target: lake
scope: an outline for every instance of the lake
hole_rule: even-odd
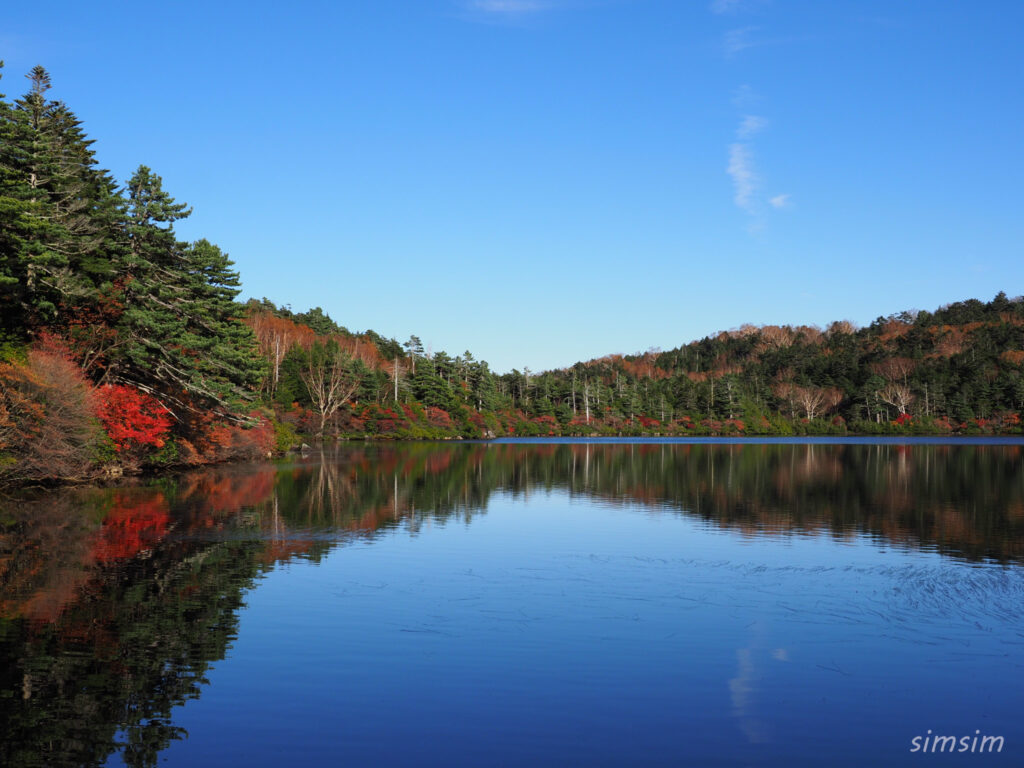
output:
[[[1019,441],[660,441],[352,444],[273,464],[227,466],[107,487],[41,491],[0,502],[0,766],[556,765],[783,766],[1021,765],[1024,757],[1024,450]]]

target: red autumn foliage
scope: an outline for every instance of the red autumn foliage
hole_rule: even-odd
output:
[[[436,407],[426,407],[426,414],[428,423],[433,426],[443,428],[450,428],[452,425],[452,420],[448,412]]]
[[[556,436],[558,425],[555,416],[547,415],[535,417],[530,421],[535,425],[535,429],[540,435],[549,436]]]
[[[131,387],[120,385],[109,385],[98,389],[99,404],[97,411],[101,422],[118,451],[134,451],[146,446],[157,448],[163,447],[172,423],[172,416],[156,399]]]
[[[67,355],[79,365],[87,376],[95,380],[101,372],[107,369],[109,364],[109,353],[119,345],[117,322],[124,312],[123,298],[126,290],[126,278],[118,278],[113,285],[101,288],[95,296],[95,301],[84,302],[67,307],[62,314],[67,320],[67,338],[65,344]],[[41,336],[49,334],[45,332]]]
[[[273,492],[276,474],[273,469],[263,469],[255,473],[239,475],[231,472],[221,472],[213,470],[187,474],[179,480],[179,494],[191,500],[187,517],[177,521],[188,531],[194,531],[222,527],[226,518],[248,507],[254,507],[269,499]]]
[[[96,561],[102,563],[128,559],[142,551],[153,547],[166,533],[170,519],[168,505],[162,494],[136,498],[124,493],[119,493],[114,496],[113,508],[104,520],[102,528],[93,550]]]
[[[346,420],[343,411],[338,423],[343,429],[356,432],[363,431],[372,434],[388,435],[402,429],[408,429],[415,419],[415,414],[406,405],[401,412],[391,407],[372,403],[365,406],[356,406],[352,408],[353,415]]]
[[[209,412],[194,416],[190,421],[187,440],[178,439],[180,459],[189,464],[205,464],[236,460],[254,460],[264,458],[275,449],[275,435],[272,423],[256,410],[249,414],[249,423],[228,422]]]

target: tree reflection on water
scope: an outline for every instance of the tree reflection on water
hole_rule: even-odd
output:
[[[0,719],[3,723],[0,765],[101,765],[116,751],[128,765],[155,765],[159,752],[182,733],[171,721],[172,708],[199,694],[211,663],[223,658],[236,635],[244,594],[274,565],[297,557],[317,560],[342,543],[400,527],[414,534],[426,520],[467,522],[485,513],[492,495],[552,491],[692,517],[707,525],[749,536],[825,535],[838,538],[869,537],[894,547],[931,549],[954,558],[1019,563],[1024,555],[1024,477],[1021,446],[870,445],[478,444],[373,444],[339,449],[289,463],[226,467],[108,488],[77,488],[34,494],[0,504]]]

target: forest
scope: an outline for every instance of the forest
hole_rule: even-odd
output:
[[[827,326],[742,326],[662,351],[609,356],[538,374],[526,368],[499,375],[471,353],[427,352],[416,334],[403,343],[371,331],[351,332],[318,307],[298,313],[267,298],[241,301],[241,277],[229,255],[207,239],[180,241],[174,228],[192,209],[169,194],[157,172],[142,164],[123,184],[100,166],[81,122],[63,101],[52,99],[49,73],[37,66],[27,76],[27,91],[15,99],[0,95],[0,484],[87,480],[161,468],[265,458],[309,442],[344,439],[485,439],[503,436],[914,434],[1020,434],[1024,394],[1024,299],[1000,293],[990,301],[965,300],[930,311],[901,311],[860,327],[840,319]]]

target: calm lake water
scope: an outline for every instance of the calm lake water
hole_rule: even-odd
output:
[[[0,766],[130,765],[215,766],[547,766],[783,766],[1024,765],[1024,447],[1019,444],[658,442],[556,443],[357,445],[278,464],[227,467],[105,489],[68,489],[0,503]],[[955,737],[965,753],[933,752],[935,735]],[[983,737],[1002,737],[1002,752],[979,754]]]

